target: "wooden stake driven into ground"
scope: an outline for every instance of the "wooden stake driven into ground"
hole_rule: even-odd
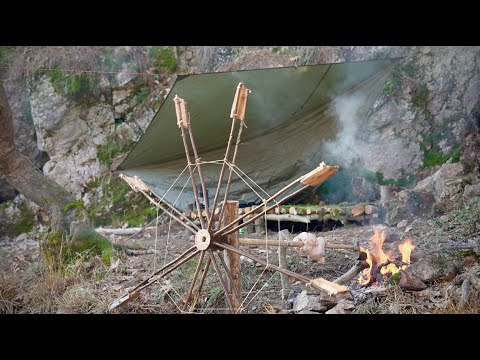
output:
[[[230,293],[227,295],[231,297],[231,301],[235,309],[239,308],[241,304],[234,294],[235,292],[241,295],[241,270],[240,255],[231,251],[225,250],[224,253],[224,258],[227,270],[230,272],[232,279],[227,278],[227,288]],[[225,209],[224,222],[229,223],[237,218],[238,208],[239,201],[229,201],[226,205]],[[238,248],[239,244],[238,233],[236,232],[228,235],[227,240],[228,244],[234,247]]]
[[[289,294],[291,287],[289,279],[287,275],[283,273],[280,273],[281,282],[282,286],[282,300],[286,300]],[[278,246],[278,252],[279,266],[283,269],[288,269],[288,264],[286,256],[286,247]],[[285,229],[279,232],[279,237],[286,242],[291,242],[291,236],[288,230]]]

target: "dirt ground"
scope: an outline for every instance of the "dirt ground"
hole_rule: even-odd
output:
[[[24,235],[10,241],[0,241],[0,313],[107,313],[111,303],[159,268],[179,255],[194,244],[192,236],[179,225],[167,223],[152,227],[135,236],[110,236],[114,244],[128,246],[127,254],[123,253],[108,267],[98,258],[88,260],[81,258],[73,265],[56,274],[47,271],[40,253],[39,242]],[[442,223],[435,219],[418,219],[403,228],[384,228],[392,234],[393,242],[386,243],[384,248],[398,254],[397,244],[406,238],[411,238],[416,246],[413,254],[436,258],[447,274],[452,265],[456,269],[453,275],[427,284],[427,289],[416,292],[405,292],[396,284],[377,284],[368,288],[360,288],[353,279],[348,285],[351,290],[348,300],[351,305],[348,312],[361,313],[424,313],[447,312],[478,312],[478,307],[463,307],[459,309],[451,295],[460,287],[454,280],[454,276],[478,267],[478,259],[467,250],[474,248],[478,236],[464,235],[464,226],[457,226],[453,223]],[[290,306],[284,304],[281,298],[281,286],[279,274],[242,257],[242,293],[244,313],[291,313],[295,296],[306,290],[307,295],[317,296],[321,293],[298,281],[291,280],[292,288]],[[137,299],[110,312],[117,313],[181,313],[183,309],[182,299],[188,291],[199,257],[195,257],[155,284],[143,290]],[[322,277],[328,280],[335,280],[358,262],[358,252],[344,249],[326,249],[326,264],[320,264],[302,255],[293,248],[287,248],[288,267],[292,271],[313,278]],[[224,313],[226,306],[222,287],[211,266],[194,313]],[[358,241],[363,248],[368,248],[375,224],[362,226],[351,224],[334,230],[315,234],[335,243],[352,244]],[[242,246],[242,250],[278,265],[277,247],[248,247]],[[249,238],[266,239],[277,239],[279,233],[269,230],[262,233],[248,234]],[[334,306],[334,301],[325,308],[302,311],[309,313],[321,313]]]

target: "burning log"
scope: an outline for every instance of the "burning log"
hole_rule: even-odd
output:
[[[393,259],[389,259],[384,262],[378,265],[376,271],[380,272],[383,267],[387,267],[388,268],[390,264],[393,264],[399,268],[410,265],[411,264],[407,263]]]
[[[347,283],[359,274],[360,272],[369,267],[368,263],[365,261],[361,261],[358,263],[349,270],[344,274],[332,282],[342,285]]]
[[[385,254],[383,247],[386,237],[385,229],[375,228],[374,230],[374,234],[370,240],[371,251],[361,248],[361,251],[367,255],[365,260],[369,267],[361,272],[358,282],[363,286],[366,286],[375,281],[383,282],[383,276],[396,274],[401,270],[405,270],[410,263],[410,256],[412,251],[415,247],[410,239],[406,239],[403,243],[398,246],[399,250],[402,255],[401,261],[397,260],[390,255]]]

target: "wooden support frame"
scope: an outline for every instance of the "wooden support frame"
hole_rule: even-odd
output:
[[[227,276],[226,283],[229,296],[234,309],[240,308],[241,302],[240,304],[241,299],[238,299],[234,293],[241,294],[241,268],[240,255],[229,250],[225,250],[223,255],[227,270],[231,275],[232,280]],[[225,208],[224,223],[228,223],[235,220],[237,218],[239,202],[237,201],[227,201]],[[238,248],[239,245],[238,232],[235,232],[227,236],[227,241],[229,245]]]

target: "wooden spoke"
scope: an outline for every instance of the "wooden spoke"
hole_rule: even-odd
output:
[[[221,220],[224,213],[226,204],[228,200],[229,192],[233,174],[233,166],[235,166],[236,159],[239,145],[240,144],[242,131],[244,126],[243,121],[241,121],[239,128],[236,142],[234,150],[233,157],[231,162],[231,166],[229,168],[229,176],[226,185],[225,193],[224,198],[220,212],[219,217]],[[220,221],[219,223],[219,228],[220,226]]]
[[[228,141],[224,159],[220,173],[219,179],[212,207],[212,213],[214,214],[215,209],[217,204],[223,178],[225,170],[226,164],[229,154],[232,140],[235,127],[235,117],[233,117],[232,122],[230,133]],[[214,216],[211,216],[210,220],[208,223],[208,230],[210,231],[211,228],[213,223]]]
[[[212,250],[207,250],[209,251],[209,255],[210,257],[216,273],[219,279],[224,290],[225,296],[226,301],[232,313],[234,310],[229,294],[228,289],[220,272],[217,264],[214,257]]]
[[[209,223],[211,214],[210,215],[208,200],[207,191],[200,161],[197,151],[193,135],[191,125],[189,120],[188,127],[191,145],[194,153],[195,159],[199,174],[199,176],[202,188],[204,200],[204,204],[207,218],[207,223],[208,221]],[[200,211],[202,209],[198,209],[200,213]],[[190,116],[189,119],[190,121]]]
[[[197,289],[196,294],[193,299],[192,304],[189,310],[189,312],[192,312],[195,308],[201,293],[202,288],[204,283],[204,281],[208,272],[210,264],[211,264],[211,259],[212,258],[208,257],[203,271],[201,279],[200,278],[200,283]]]
[[[193,277],[192,282],[187,295],[183,309],[184,310],[186,310],[187,306],[194,288],[203,260],[205,252],[206,251],[201,251],[200,259],[199,260]]]

